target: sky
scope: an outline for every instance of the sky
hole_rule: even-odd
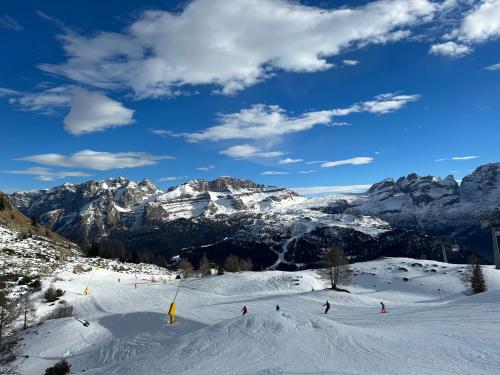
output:
[[[443,177],[452,174],[458,181],[482,164],[500,161],[500,0],[352,0],[293,1],[280,0],[104,1],[6,1],[0,3],[0,190],[8,192],[46,188],[62,184],[122,176],[134,180],[149,179],[162,189],[196,178],[211,179],[221,176],[247,178],[260,183],[289,187],[307,195],[364,190],[372,183],[413,173]]]

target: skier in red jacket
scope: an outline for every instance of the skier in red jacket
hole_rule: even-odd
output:
[[[381,306],[381,313],[386,313],[385,306],[383,302],[380,302]]]
[[[242,315],[246,315],[248,311],[247,307],[245,306],[243,306],[242,310],[241,308]]]

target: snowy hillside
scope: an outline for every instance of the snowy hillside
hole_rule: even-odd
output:
[[[353,284],[347,287],[352,293],[336,293],[321,289],[325,286],[312,270],[289,273],[277,271],[236,273],[181,281],[165,278],[165,282],[153,283],[131,273],[121,273],[108,270],[94,270],[93,274],[74,274],[65,270],[59,273],[54,285],[66,290],[65,300],[75,307],[75,317],[90,321],[86,328],[73,318],[56,319],[33,327],[26,333],[22,350],[29,357],[22,362],[23,374],[37,374],[61,358],[66,358],[72,366],[72,373],[101,374],[292,374],[320,373],[325,374],[496,374],[500,364],[497,350],[500,345],[500,272],[489,267],[484,268],[490,292],[467,297],[459,278],[464,266],[403,258],[388,258],[353,265]],[[177,323],[168,326],[166,313],[180,283],[181,287],[177,299]],[[322,305],[327,299],[333,304],[329,315],[324,314]],[[385,302],[389,313],[379,314],[380,300]],[[239,311],[244,304],[248,306],[250,313],[242,318]],[[81,293],[91,278],[90,296]],[[280,304],[281,311],[275,311],[275,304]]]

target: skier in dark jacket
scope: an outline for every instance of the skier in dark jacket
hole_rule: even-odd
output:
[[[246,315],[248,311],[247,307],[245,306],[243,306],[242,310],[241,308],[242,315]]]
[[[386,313],[385,306],[383,302],[380,302],[381,306],[381,313]]]
[[[322,306],[326,306],[325,311],[324,313],[327,314],[330,308],[330,305],[328,301],[326,301],[326,303]]]
[[[280,310],[280,306],[278,305],[276,305],[276,311],[279,311]]]

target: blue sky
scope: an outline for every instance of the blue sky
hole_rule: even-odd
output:
[[[299,191],[306,193],[356,190],[387,177],[398,177],[412,172],[461,178],[480,164],[499,161],[500,75],[500,0],[407,0],[290,2],[261,0],[249,1],[196,0],[177,2],[170,1],[42,2],[3,2],[0,6],[0,40],[3,51],[0,61],[0,190],[9,191],[51,187],[62,183],[121,176],[137,180],[147,177],[163,188],[194,178],[210,179],[223,175],[248,178],[266,184],[313,189]]]

